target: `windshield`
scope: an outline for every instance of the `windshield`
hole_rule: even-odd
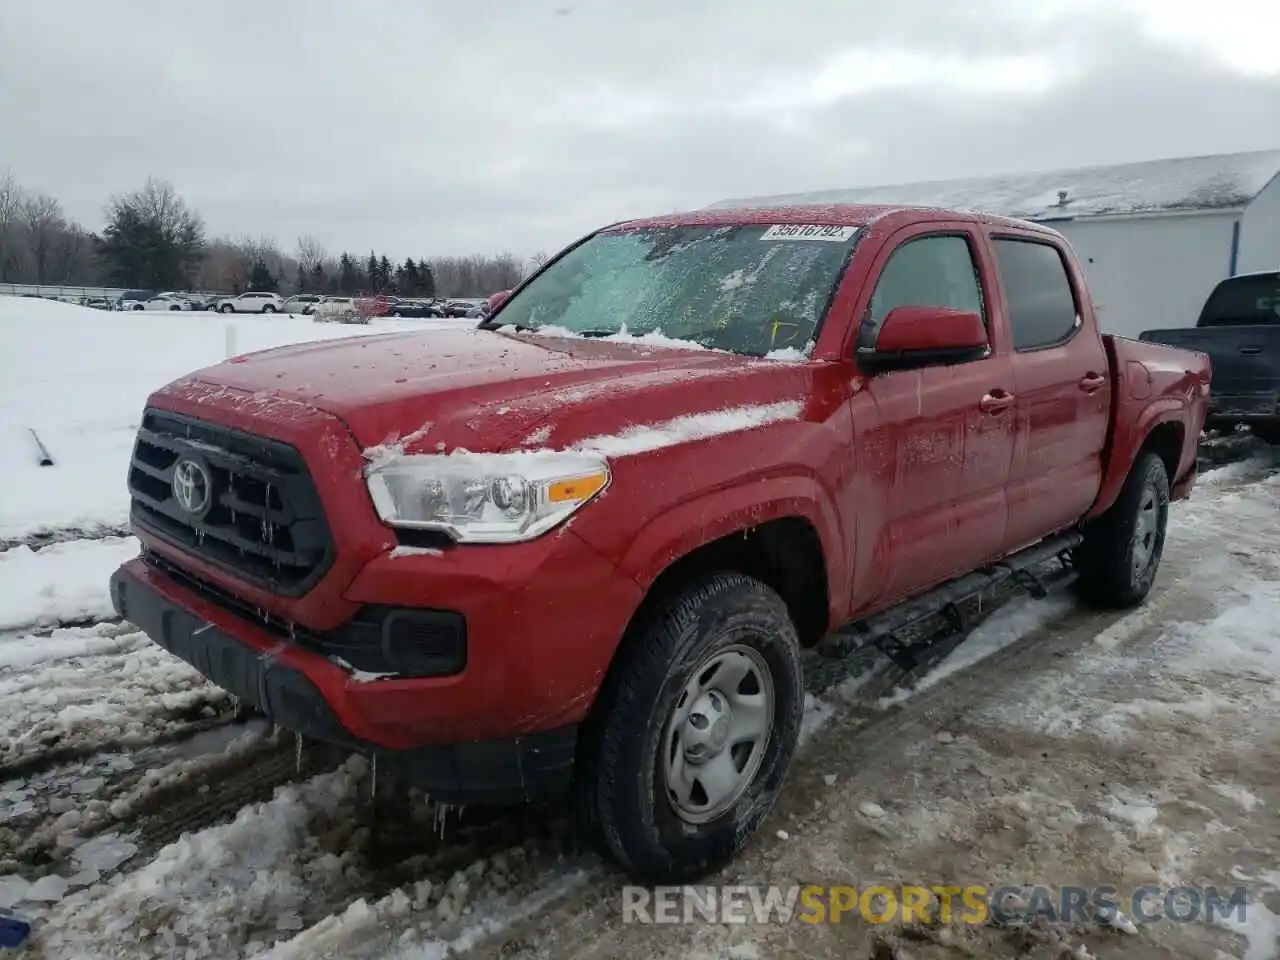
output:
[[[1265,324],[1280,324],[1280,273],[1236,277],[1219,283],[1203,307],[1197,326]]]
[[[860,231],[853,226],[749,225],[662,227],[597,234],[556,261],[506,303],[492,323],[534,329],[558,328],[585,336],[660,334],[714,348],[758,356],[785,347],[803,348],[813,337]]]

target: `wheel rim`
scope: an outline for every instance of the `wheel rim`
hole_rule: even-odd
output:
[[[775,709],[775,691],[771,672],[761,653],[746,645],[734,645],[716,653],[696,669],[679,697],[665,729],[662,778],[671,806],[680,819],[691,824],[702,824],[721,816],[739,800],[758,774],[768,745]]]
[[[1159,497],[1153,485],[1147,484],[1142,490],[1133,538],[1132,554],[1134,572],[1139,576],[1146,572],[1152,561],[1158,545],[1160,509]]]

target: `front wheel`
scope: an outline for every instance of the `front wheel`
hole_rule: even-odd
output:
[[[1079,573],[1079,588],[1085,599],[1105,608],[1126,609],[1138,605],[1149,593],[1162,557],[1169,510],[1170,484],[1163,460],[1154,453],[1144,452],[1135,462],[1115,503],[1100,517],[1085,526],[1083,543],[1074,551],[1073,562]]]
[[[798,637],[783,600],[763,582],[729,572],[711,575],[672,595],[628,632],[580,741],[576,775],[576,799],[581,829],[628,872],[647,883],[681,883],[706,875],[730,862],[774,807],[798,740],[804,699]]]
[[[220,312],[225,314],[234,313],[234,307],[229,304],[226,305],[224,305],[220,308]]]
[[[265,314],[273,314],[277,312],[276,308],[269,304],[264,305],[262,312]]]

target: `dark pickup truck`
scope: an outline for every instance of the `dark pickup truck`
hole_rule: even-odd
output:
[[[1228,430],[1243,424],[1266,443],[1280,443],[1280,271],[1234,276],[1219,283],[1207,298],[1195,328],[1146,330],[1139,339],[1207,353],[1212,362],[1212,391],[1207,427]]]

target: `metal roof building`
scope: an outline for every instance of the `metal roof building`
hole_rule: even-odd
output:
[[[725,200],[711,206],[718,209],[804,204],[857,203],[923,206],[991,213],[1049,224],[1069,238],[1084,265],[1102,325],[1108,331],[1132,337],[1149,328],[1193,325],[1205,298],[1217,282],[1236,273],[1280,269],[1280,153],[1279,149],[1018,174]]]

